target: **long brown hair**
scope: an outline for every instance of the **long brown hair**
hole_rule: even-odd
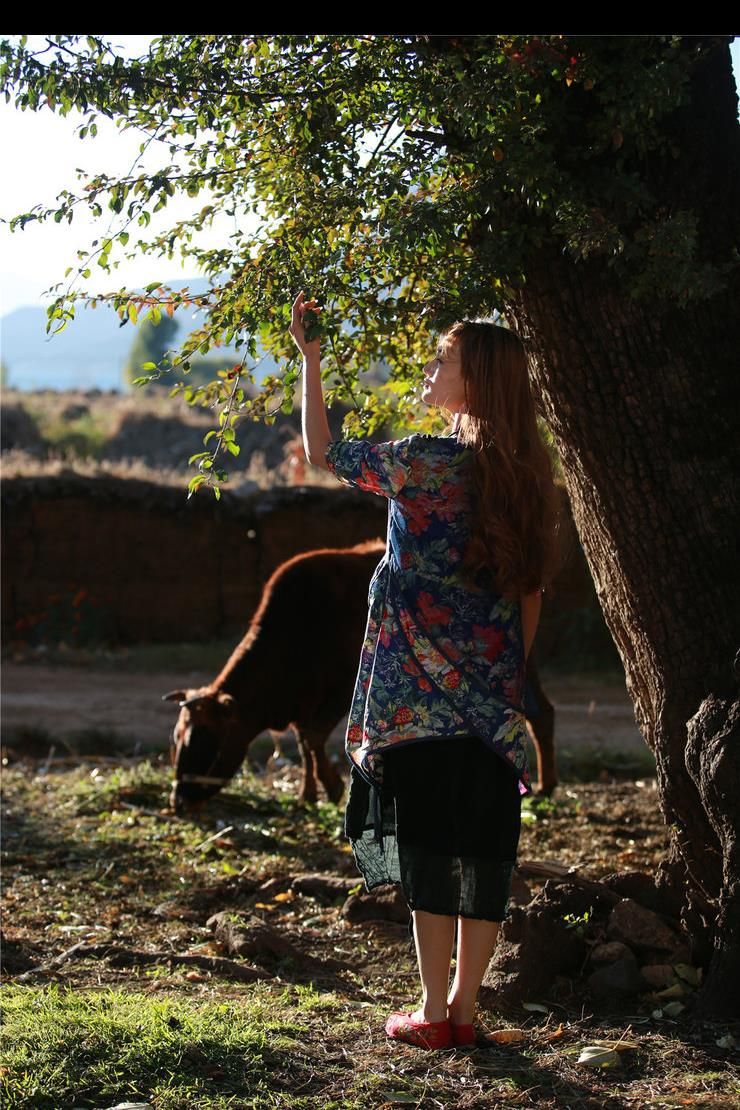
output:
[[[493,575],[497,591],[511,601],[550,585],[561,565],[561,499],[554,481],[550,456],[539,435],[534,401],[529,382],[526,351],[517,335],[508,328],[488,322],[465,320],[454,323],[441,337],[443,347],[457,340],[467,408],[460,414],[458,441],[474,449],[474,514],[470,540],[462,562],[462,570],[472,586],[475,575],[486,567]]]

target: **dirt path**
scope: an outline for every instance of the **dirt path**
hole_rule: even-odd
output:
[[[176,703],[161,701],[162,694],[174,689],[199,686],[214,677],[211,673],[191,671],[144,673],[126,673],[76,666],[72,667],[4,662],[0,671],[1,702],[0,721],[6,742],[20,729],[41,729],[55,737],[90,729],[119,735],[122,747],[133,748],[138,742],[140,750],[165,750],[177,713]],[[556,709],[556,735],[559,749],[588,747],[643,752],[646,746],[635,724],[633,710],[624,686],[589,679],[557,677],[542,681]],[[332,734],[331,741],[341,747],[345,721],[340,721]]]

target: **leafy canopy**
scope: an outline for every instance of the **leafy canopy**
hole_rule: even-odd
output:
[[[157,143],[163,158],[158,172],[91,177],[80,195],[64,190],[50,209],[39,205],[9,221],[20,230],[31,220],[73,220],[78,204],[119,218],[117,229],[95,243],[65,275],[72,278],[48,308],[48,329],[61,330],[74,315],[75,301],[110,301],[124,323],[171,315],[180,304],[202,306],[205,321],[167,362],[184,376],[170,392],[220,411],[215,448],[192,458],[200,470],[189,487],[226,480],[217,452],[238,452],[234,426],[241,417],[274,421],[277,408],[291,412],[301,359],[288,334],[291,302],[300,289],[321,302],[326,403],[349,397],[355,406],[345,422],[351,434],[368,434],[392,415],[402,423],[410,415],[433,333],[458,318],[500,312],[525,284],[528,265],[545,245],[579,260],[601,257],[633,296],[679,300],[707,296],[721,279],[721,266],[697,264],[697,218],[690,209],[663,206],[647,172],[650,159],[679,156],[666,121],[688,99],[690,75],[708,43],[687,44],[680,36],[172,35],[156,38],[143,58],[123,59],[99,36],[56,35],[34,52],[26,39],[0,41],[0,87],[19,109],[84,112],[79,136],[95,136],[98,113],[145,133],[140,152]],[[212,285],[203,296],[151,281],[143,294],[123,288],[106,294],[75,287],[93,277],[93,264],[110,274],[117,253],[172,259],[176,252],[193,260]],[[191,359],[225,343],[245,349],[239,366],[196,389],[186,382]],[[152,216],[178,192],[193,198],[193,215],[150,239],[145,235]],[[253,378],[258,341],[285,368],[250,399],[240,384]],[[197,234],[221,212],[233,217],[233,232],[218,250],[197,244]],[[380,390],[363,388],[358,374],[379,358],[390,364],[390,378]],[[164,372],[161,366],[136,382],[142,384]],[[197,204],[203,189],[212,191],[207,204]]]

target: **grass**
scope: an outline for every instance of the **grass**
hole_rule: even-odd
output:
[[[596,1005],[582,985],[557,981],[539,1010],[481,1011],[478,1019],[490,1029],[519,1026],[523,1040],[470,1052],[430,1053],[388,1041],[382,1029],[390,1009],[415,1006],[420,1000],[415,955],[404,924],[381,920],[353,923],[344,913],[345,896],[320,898],[296,893],[291,879],[306,872],[346,877],[352,890],[363,890],[342,832],[342,808],[325,801],[304,807],[297,805],[298,769],[282,774],[280,791],[266,777],[245,767],[198,818],[177,818],[166,808],[170,769],[153,759],[122,760],[118,765],[78,757],[44,767],[30,758],[4,768],[5,938],[0,1096],[4,1110],[84,1110],[142,1100],[158,1110],[241,1108],[498,1107],[734,1107],[740,1100],[740,1072],[732,1060],[740,1029],[727,1023],[691,1025],[686,1017],[657,1017],[656,999],[643,995],[624,1008]],[[564,783],[552,799],[525,798],[520,858],[558,858],[593,878],[624,865],[652,868],[665,847],[654,794],[629,783]],[[299,949],[299,959],[243,959],[221,949],[207,920],[217,911],[262,920]],[[625,1043],[614,1068],[599,1070],[577,1064],[583,1046],[622,1037]],[[179,955],[223,957],[267,971],[270,977],[243,983],[221,969],[178,960]],[[615,832],[630,816],[646,835],[629,843]],[[49,962],[78,943],[84,947],[53,967]],[[102,954],[79,955],[95,943],[112,945]],[[597,809],[615,823],[589,824]],[[133,957],[160,952],[153,963]],[[38,969],[27,980],[18,979],[26,968]]]
[[[281,1106],[289,1089],[291,1107],[314,1105],[309,1095],[301,1097],[294,1089],[317,1087],[315,1063],[319,1048],[304,1041],[310,1021],[312,1041],[328,1026],[341,1001],[300,986],[267,991],[259,986],[223,1002],[212,996],[212,990],[193,984],[193,997],[164,996],[169,976],[158,971],[143,974],[144,981],[129,991],[109,987],[81,993],[58,985],[8,990],[5,997],[5,1035],[10,1047],[4,1058],[3,1106],[31,1106],[38,1110],[124,1101],[146,1101],[163,1110],[187,1107]],[[347,1071],[347,1064],[328,1068],[328,1073]],[[329,1101],[329,1106],[360,1104]],[[249,1103],[244,1102],[244,1091],[249,1090]]]
[[[3,405],[22,407],[33,419],[43,440],[44,458],[20,448],[3,451],[3,473],[5,478],[55,476],[72,473],[92,477],[108,476],[142,480],[186,491],[188,481],[196,472],[194,465],[188,465],[189,450],[173,456],[168,466],[162,460],[152,465],[144,457],[152,446],[145,437],[153,435],[148,425],[144,430],[128,427],[129,456],[108,458],[109,446],[125,426],[130,417],[144,414],[169,422],[178,421],[183,429],[196,428],[203,437],[219,422],[210,409],[187,405],[181,396],[170,399],[164,391],[124,393],[105,392],[97,395],[80,390],[61,391],[45,390],[31,392],[5,389],[3,393]],[[300,483],[289,451],[278,465],[268,465],[264,450],[253,446],[251,421],[245,420],[239,425],[238,436],[243,453],[238,462],[231,454],[221,459],[230,475],[225,488],[236,492],[306,483],[336,489],[337,480],[322,468],[305,465]],[[298,425],[290,421],[286,424],[296,438],[300,434]]]
[[[649,1096],[650,1107],[732,1107],[740,1096],[737,1074],[732,1068],[687,1069],[686,1059],[706,1053],[668,1031],[641,1031],[638,1049],[623,1050],[616,1066],[603,1072],[577,1067],[582,1044],[595,1040],[587,1032],[588,1021],[547,1023],[532,1029],[523,1046],[490,1052],[432,1054],[390,1043],[376,1045],[372,1067],[360,1045],[384,1021],[385,1007],[368,1001],[352,1005],[339,995],[300,985],[256,985],[220,1000],[217,984],[192,982],[190,994],[167,994],[167,975],[151,973],[135,986],[78,992],[57,984],[5,991],[5,1038],[12,1046],[5,1052],[1,1087],[4,1108],[29,1107],[40,1110],[111,1105],[121,1101],[146,1102],[159,1110],[291,1107],[362,1108],[395,1105],[430,1106],[628,1106]]]

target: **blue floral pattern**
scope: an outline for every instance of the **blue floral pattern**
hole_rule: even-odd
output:
[[[383,783],[382,751],[388,747],[424,739],[477,735],[515,769],[521,794],[532,793],[525,742],[527,735],[523,705],[525,672],[520,603],[511,603],[495,592],[489,571],[481,571],[472,587],[462,581],[460,567],[471,526],[472,450],[458,442],[456,435],[436,436],[415,433],[407,438],[375,444],[363,439],[331,441],[325,455],[329,470],[345,484],[389,498],[387,548],[372,577],[368,597],[369,612],[345,738],[345,755],[372,786]]]

